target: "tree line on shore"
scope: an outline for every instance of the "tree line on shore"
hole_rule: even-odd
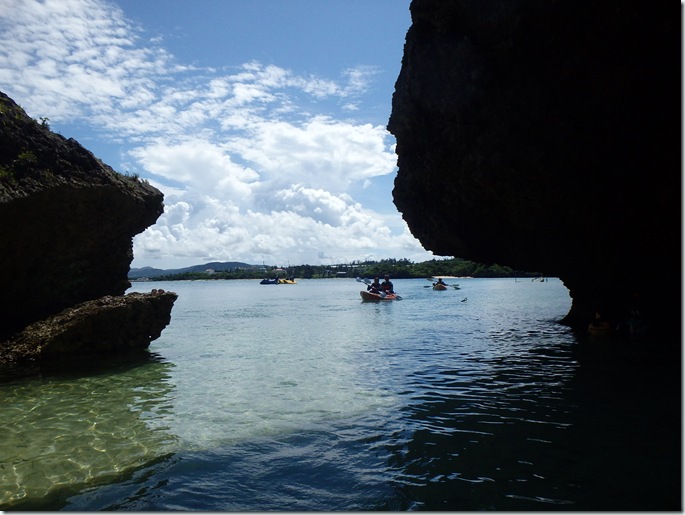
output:
[[[458,258],[437,260],[435,259],[418,263],[411,262],[407,259],[385,259],[378,261],[354,261],[350,263],[333,265],[299,265],[283,268],[272,266],[237,267],[233,269],[219,271],[209,270],[177,273],[155,277],[156,281],[194,280],[260,279],[278,277],[287,277],[307,279],[346,277],[382,277],[387,274],[396,279],[444,276],[493,278],[500,277],[540,277],[542,273],[518,271],[498,264],[486,265]]]

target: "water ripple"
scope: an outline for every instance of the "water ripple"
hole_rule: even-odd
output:
[[[644,367],[642,352],[630,359],[624,348],[599,354],[583,349],[566,329],[552,322],[565,314],[571,301],[559,281],[536,283],[505,280],[463,280],[460,289],[437,296],[420,281],[394,281],[404,301],[374,305],[360,302],[355,280],[303,281],[294,287],[261,287],[250,281],[210,281],[163,286],[179,292],[171,324],[152,348],[161,358],[124,371],[12,381],[0,388],[0,412],[5,432],[0,447],[0,496],[6,509],[260,511],[452,510],[641,509],[679,506],[679,399],[654,385],[664,384],[666,362]]]

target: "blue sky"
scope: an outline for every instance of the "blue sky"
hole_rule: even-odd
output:
[[[411,234],[391,200],[396,167],[393,137],[386,131],[394,84],[400,69],[405,35],[411,23],[407,0],[0,0],[0,88],[35,118],[48,117],[53,130],[78,141],[119,172],[139,175],[165,193],[165,211],[156,224],[134,239],[134,267],[174,268],[216,260],[274,264],[325,264],[367,259],[406,258],[417,261],[433,258]]]

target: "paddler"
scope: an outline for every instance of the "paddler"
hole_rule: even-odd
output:
[[[386,293],[387,294],[392,294],[394,293],[393,284],[390,280],[390,277],[387,273],[384,277],[384,282],[380,285],[380,289]]]
[[[380,289],[381,289],[381,285],[379,281],[379,279],[376,275],[373,282],[367,286],[367,291],[369,291],[376,294],[379,293]]]

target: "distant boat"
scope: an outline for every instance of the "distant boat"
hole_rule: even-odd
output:
[[[271,284],[279,284],[279,279],[276,278],[272,279],[268,279],[266,278],[262,280],[261,279],[260,284],[264,285]]]
[[[283,279],[278,279],[278,284],[297,284],[294,278],[291,279],[287,278],[281,278]]]
[[[441,280],[448,279],[456,279],[456,276],[432,276],[431,278],[427,278],[427,280],[432,281],[437,281],[439,282],[433,282],[432,285],[434,290],[442,291],[448,289],[446,288],[451,287],[456,290],[460,289],[459,284],[447,284],[442,281],[437,280],[443,279]]]

